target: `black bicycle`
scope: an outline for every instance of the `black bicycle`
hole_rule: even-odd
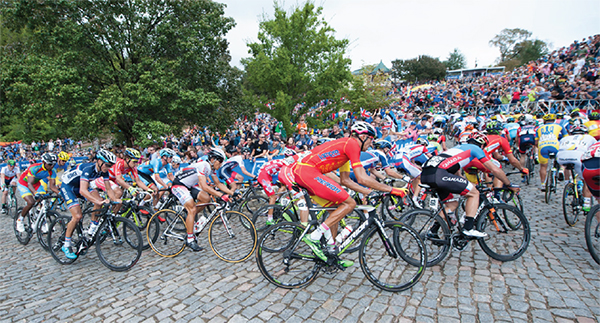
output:
[[[587,215],[585,225],[585,237],[587,246],[590,253],[595,262],[600,263],[600,203],[591,208]]]
[[[67,258],[61,249],[64,244],[67,225],[71,221],[71,216],[59,216],[51,223],[48,234],[48,244],[51,255],[57,262],[64,265],[71,264],[81,256],[86,254],[89,248],[95,244],[98,257],[103,264],[108,268],[114,271],[126,271],[133,267],[138,261],[142,253],[143,242],[141,233],[136,225],[130,220],[120,216],[116,216],[111,213],[111,207],[116,203],[110,203],[100,209],[87,212],[83,214],[96,213],[98,217],[99,221],[97,228],[91,236],[84,230],[82,222],[79,221],[72,235],[72,248],[77,257],[74,259]]]
[[[57,204],[62,202],[60,197],[53,195],[42,195],[37,199],[32,207],[27,214],[25,214],[21,222],[24,229],[23,231],[19,231],[17,227],[17,220],[23,208],[19,208],[17,214],[13,220],[13,227],[16,238],[23,245],[27,245],[34,234],[36,234],[39,242],[43,249],[48,250],[47,237],[50,223],[57,217],[61,215],[53,210]]]

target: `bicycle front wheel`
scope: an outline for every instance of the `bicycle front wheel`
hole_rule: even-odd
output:
[[[19,215],[19,210],[17,197],[15,196],[13,192],[9,192],[9,201],[7,207],[8,207],[7,214],[9,217],[13,218],[13,219]]]
[[[154,242],[152,239],[152,233],[147,230],[151,227],[146,228],[146,235],[148,243],[153,251],[163,257],[173,257],[179,255],[184,250],[186,245],[187,235],[185,228],[185,221],[181,215],[170,209],[164,209],[155,213],[150,220],[150,222],[157,221],[159,216],[166,221],[160,223],[158,238]]]
[[[257,242],[257,234],[253,223],[245,214],[235,211],[227,211],[219,213],[221,214],[213,218],[210,224],[208,234],[209,240],[209,244],[215,255],[226,262],[235,263],[243,261],[250,257],[256,248]]]
[[[361,268],[367,279],[380,288],[387,291],[398,292],[409,289],[419,281],[424,273],[427,262],[426,248],[418,233],[410,227],[398,221],[386,221],[383,233],[378,226],[372,227],[365,235],[360,245],[359,256]],[[407,258],[412,260],[407,262]]]
[[[544,193],[545,203],[549,205],[550,201],[552,193],[552,178],[553,174],[550,170],[547,174],[545,185],[545,191]]]
[[[46,214],[41,215],[42,217],[39,222],[40,222],[37,228],[36,233],[40,244],[44,250],[48,250],[48,246],[47,239],[48,234],[50,225],[56,218],[60,216],[57,212],[51,211],[47,211]]]
[[[114,271],[126,271],[133,267],[137,262],[141,256],[143,244],[143,240],[140,232],[138,228],[131,220],[120,217],[114,217],[111,219],[106,219],[97,231],[96,240],[96,252],[101,262],[108,268]]]
[[[251,217],[261,208],[266,205],[268,205],[268,199],[261,195],[252,195],[247,198],[243,201],[241,203],[238,208],[238,211],[242,213],[247,214]]]
[[[15,235],[18,241],[23,245],[27,245],[34,233],[31,224],[31,218],[29,213],[25,214],[21,222],[23,224],[24,230],[20,232],[17,228],[17,220],[23,209],[19,209],[16,215],[13,220],[13,227]],[[32,211],[36,211],[32,207]]]
[[[142,232],[147,233],[148,239],[144,239],[144,241],[142,249],[145,250],[150,247],[148,241],[156,242],[159,234],[159,221],[156,217],[152,222],[151,219],[151,208],[146,206],[142,206],[136,211],[132,210],[128,211],[126,218],[132,221],[138,228]]]
[[[63,265],[72,263],[77,259],[71,259],[67,258],[61,248],[64,244],[67,225],[70,222],[71,218],[70,216],[58,216],[50,224],[48,229],[47,240],[48,250],[54,259],[59,263]],[[76,232],[78,228],[76,228],[72,235],[72,246],[78,246],[80,241]]]
[[[600,264],[600,205],[596,205],[588,212],[585,225],[585,237],[588,250],[596,263]]]
[[[299,288],[306,286],[313,282],[316,278],[320,270],[314,255],[307,244],[299,240],[304,229],[299,223],[283,222],[267,228],[260,238],[256,254],[256,261],[260,271],[265,278],[270,282],[279,287],[288,289]]]
[[[566,223],[570,226],[574,226],[578,220],[580,209],[580,205],[579,200],[576,195],[576,187],[574,183],[568,183],[565,187],[563,192],[562,203],[563,209],[563,213]]]
[[[483,208],[477,217],[477,230],[487,233],[488,236],[477,240],[480,246],[486,254],[494,259],[501,261],[511,261],[520,257],[527,250],[531,236],[529,224],[526,218],[519,210],[512,206],[505,204],[494,204]],[[519,223],[518,227],[513,225]]]
[[[450,240],[451,232],[445,220],[438,215],[433,216],[432,211],[417,209],[407,213],[403,218],[401,222],[406,223],[409,221],[413,224],[410,226],[417,231],[424,243],[427,249],[427,268],[435,265],[442,261],[447,255],[450,249]],[[418,265],[418,260],[414,261],[408,260],[414,265]]]

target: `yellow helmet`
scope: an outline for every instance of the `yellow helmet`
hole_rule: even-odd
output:
[[[141,155],[139,151],[135,149],[131,148],[127,148],[125,152],[125,154],[128,158],[133,159],[137,159],[138,161],[141,157]]]
[[[59,160],[68,161],[70,159],[70,155],[67,153],[63,151],[62,151],[58,154],[58,158]]]
[[[547,114],[543,116],[543,120],[546,121],[552,121],[556,120],[556,115],[551,113],[552,114]]]

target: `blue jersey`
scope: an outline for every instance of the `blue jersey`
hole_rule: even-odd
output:
[[[162,164],[162,159],[158,158],[156,158],[142,165],[138,166],[138,172],[148,175],[152,175],[155,173],[160,173],[164,168],[168,174],[173,172],[171,165],[168,163],[165,165]]]
[[[62,177],[63,185],[80,188],[80,181],[85,181],[89,182],[101,177],[105,179],[105,180],[109,180],[109,176],[108,172],[103,172],[96,170],[96,163],[82,163],[75,168],[65,173]]]
[[[514,123],[509,123],[504,126],[504,130],[505,129],[508,131],[510,138],[506,138],[509,139],[515,139],[517,136],[518,131],[520,127],[521,126],[517,123],[516,123],[512,122]]]

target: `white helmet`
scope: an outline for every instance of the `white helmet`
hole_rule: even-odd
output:
[[[183,161],[181,159],[178,155],[175,155],[172,160],[172,163],[175,164],[179,164]]]
[[[366,122],[362,121],[358,121],[353,124],[351,128],[351,132],[353,133],[360,134],[366,134],[372,137],[376,136],[376,131],[374,127],[370,124]]]
[[[215,148],[211,148],[210,152],[208,154],[208,159],[217,158],[217,159],[221,159],[221,162],[225,161],[227,159],[225,154],[221,149]]]

